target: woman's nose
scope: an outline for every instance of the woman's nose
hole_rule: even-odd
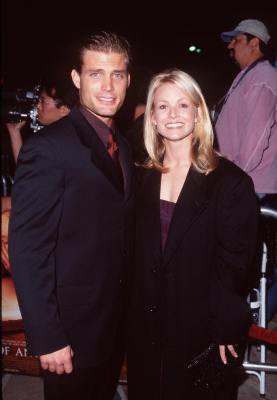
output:
[[[171,118],[175,118],[177,114],[177,111],[175,107],[171,107],[169,113],[169,114]]]

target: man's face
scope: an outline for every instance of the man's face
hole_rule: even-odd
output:
[[[79,90],[80,99],[80,103],[105,123],[111,125],[113,117],[122,105],[125,98],[127,88],[129,87],[130,77],[127,68],[126,58],[123,54],[112,52],[107,53],[90,50],[86,50],[83,55],[83,63],[80,75],[76,70],[72,70],[72,78],[75,85]]]
[[[230,49],[230,54],[233,59],[238,63],[241,69],[242,69],[249,65],[250,64],[248,63],[252,61],[251,54],[251,47],[250,42],[252,41],[247,41],[247,37],[243,34],[238,35],[232,39],[228,46],[229,51]]]
[[[42,91],[41,93],[37,104],[38,120],[42,125],[48,125],[58,120],[64,116],[62,107],[58,108],[56,104],[54,99],[48,95],[45,91]]]

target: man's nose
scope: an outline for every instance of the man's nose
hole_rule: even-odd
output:
[[[229,50],[234,48],[234,39],[232,39],[230,43],[229,43],[227,47]]]
[[[105,76],[102,82],[102,88],[105,90],[109,91],[113,89],[113,82],[112,77],[108,76],[106,78]]]

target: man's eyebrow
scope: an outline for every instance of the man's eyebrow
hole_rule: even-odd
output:
[[[117,70],[113,70],[112,73],[116,73],[119,74],[117,73],[126,74],[127,76],[128,72],[126,69],[115,69]]]
[[[104,69],[100,68],[90,68],[86,71],[91,72],[100,72],[105,71]],[[127,70],[125,69],[114,69],[116,70],[112,70],[111,73],[127,73]]]
[[[100,68],[99,68],[90,68],[89,67],[88,72],[99,72],[104,70]]]

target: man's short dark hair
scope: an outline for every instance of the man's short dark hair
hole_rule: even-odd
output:
[[[127,39],[115,33],[107,31],[98,31],[100,32],[90,35],[89,35],[82,39],[78,47],[77,51],[77,55],[76,64],[74,67],[80,74],[83,62],[83,54],[85,50],[91,50],[103,52],[107,53],[112,52],[126,55],[125,56],[128,70],[130,68],[131,58],[131,54],[130,45]]]
[[[275,58],[275,49],[270,45],[271,41],[270,40],[269,44],[265,44],[262,40],[251,34],[247,33],[243,33],[246,37],[248,43],[251,39],[256,38],[257,38],[259,42],[259,46],[260,50],[263,55],[263,57],[273,63]]]

